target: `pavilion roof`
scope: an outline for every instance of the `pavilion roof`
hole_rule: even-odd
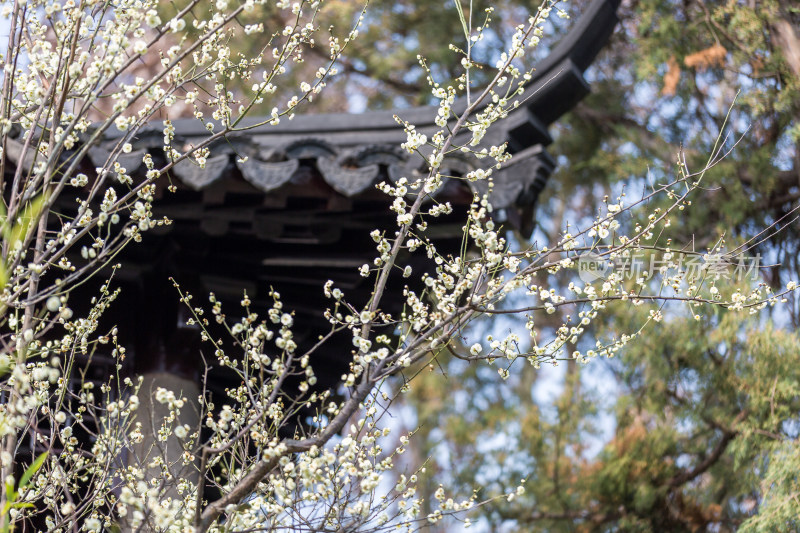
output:
[[[187,187],[195,191],[217,190],[215,194],[204,196],[204,202],[214,202],[222,183],[234,176],[247,182],[254,192],[271,193],[297,181],[311,165],[332,190],[345,197],[353,197],[369,191],[381,180],[413,176],[424,169],[425,161],[416,154],[409,154],[399,149],[406,136],[391,110],[356,114],[339,113],[333,114],[301,115],[273,127],[256,118],[242,124],[248,130],[230,135],[214,146],[204,169],[188,159],[176,165],[172,172]],[[532,221],[519,218],[521,212],[532,218],[532,206],[556,163],[544,148],[553,142],[547,128],[581,100],[590,90],[583,74],[610,37],[617,21],[616,11],[620,0],[594,0],[568,33],[538,66],[519,101],[521,105],[485,137],[483,145],[508,143],[508,149],[515,157],[494,175],[490,201],[495,208],[516,211],[517,216],[509,217],[525,234],[530,232]],[[163,145],[160,124],[153,124],[139,131],[132,153],[119,155],[118,162],[132,174],[140,169],[145,152],[160,152]],[[440,129],[435,123],[436,107],[424,106],[400,110],[395,113],[429,136]],[[177,144],[198,145],[209,133],[198,120],[182,119],[173,122]],[[443,163],[443,175],[462,175],[481,166],[481,160],[460,153]],[[110,133],[100,145],[89,151],[93,165],[102,166],[118,141],[119,132]],[[485,193],[486,183],[469,184],[474,192]],[[453,107],[456,113],[464,109],[468,102],[461,98]]]
[[[196,350],[185,338],[196,338],[196,332],[185,333],[183,316],[166,277],[172,276],[196,293],[212,291],[223,301],[240,302],[243,287],[258,307],[271,305],[270,287],[275,287],[305,329],[297,332],[298,345],[312,343],[329,325],[318,312],[329,304],[319,287],[328,279],[334,280],[354,302],[367,302],[373,287],[358,274],[357,267],[374,259],[374,244],[369,236],[370,229],[393,227],[394,217],[387,209],[387,197],[373,187],[381,180],[411,177],[425,169],[424,159],[398,148],[407,138],[391,111],[354,114],[299,115],[276,126],[260,125],[257,118],[246,124],[249,130],[229,135],[214,147],[204,169],[185,160],[170,172],[182,185],[175,194],[164,194],[165,180],[159,178],[154,214],[168,216],[175,223],[147,232],[148,246],[128,247],[120,257],[128,266],[115,279],[127,288],[109,314],[109,322],[125,324],[136,365],[180,365],[182,351],[191,354],[182,359],[196,366]],[[556,162],[545,150],[552,140],[547,128],[590,92],[584,73],[613,33],[619,0],[593,0],[580,19],[539,65],[520,100],[521,104],[485,136],[484,145],[507,144],[514,158],[493,175],[492,206],[504,212],[509,223],[529,235],[533,226],[533,206]],[[137,133],[132,152],[119,154],[117,161],[132,175],[143,173],[142,155],[163,156],[162,124],[150,124]],[[456,214],[439,220],[427,233],[442,254],[458,253],[462,245],[463,219]],[[319,366],[327,369],[319,387],[334,386],[352,347],[348,339],[317,356]],[[449,180],[437,194],[463,211],[473,199],[473,192],[485,192],[486,182],[467,183],[463,180]],[[437,108],[428,106],[400,110],[395,112],[429,137],[440,128],[434,124]],[[197,120],[174,120],[176,143],[197,146],[209,133]],[[460,153],[443,161],[442,174],[462,176],[482,165],[482,160]],[[92,166],[103,166],[119,142],[121,133],[109,131],[100,144],[89,151]],[[422,254],[402,258],[418,272],[430,267],[430,261]],[[402,294],[403,279],[389,279],[393,294]],[[17,143],[9,138],[7,155],[16,161]],[[395,314],[403,302],[386,301],[386,310]],[[468,104],[462,99],[453,105],[456,115]],[[221,378],[213,383],[221,390],[230,383]]]

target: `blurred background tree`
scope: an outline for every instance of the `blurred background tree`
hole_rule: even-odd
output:
[[[524,496],[493,508],[485,527],[497,531],[795,531],[800,527],[798,429],[800,401],[798,302],[794,301],[771,320],[743,324],[723,313],[697,322],[685,314],[667,313],[668,325],[613,360],[592,362],[587,368],[572,361],[551,372],[521,372],[513,394],[495,385],[496,375],[488,368],[463,369],[467,364],[444,356],[409,393],[407,423],[427,436],[417,455],[430,458],[429,473],[452,475],[454,486],[479,486],[488,494],[508,489],[526,477],[529,490]],[[731,155],[705,176],[706,190],[688,219],[668,235],[677,246],[703,251],[723,235],[729,250],[743,244],[751,256],[761,255],[760,279],[778,288],[799,276],[797,211],[800,187],[800,10],[790,1],[728,2],[647,0],[621,5],[621,27],[591,72],[593,93],[559,124],[553,151],[560,163],[540,203],[538,237],[553,237],[569,223],[594,212],[606,195],[624,186],[631,196],[671,174],[681,151],[691,169],[704,162],[729,111],[732,134],[724,142]],[[425,80],[413,74],[418,50],[445,73],[459,66],[438,61],[435,34],[420,42],[417,21],[443,15],[444,3],[377,3],[386,28],[387,57],[376,48],[349,60],[369,75],[341,83],[351,91],[363,82],[365,107],[411,104],[397,80],[418,89]],[[622,310],[603,330],[642,324],[646,317]],[[781,231],[746,243],[741,236],[777,221]],[[518,3],[504,2],[494,16],[512,25]],[[392,17],[394,4],[401,5],[409,17]],[[576,17],[588,2],[569,2]],[[496,328],[522,328],[519,324],[499,323]],[[463,376],[454,384],[449,374]],[[412,73],[398,80],[395,73]],[[380,30],[370,39],[382,40]]]

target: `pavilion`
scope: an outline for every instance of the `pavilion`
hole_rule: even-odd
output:
[[[118,326],[120,342],[126,349],[123,374],[144,376],[145,396],[157,386],[169,388],[189,398],[198,398],[204,373],[209,394],[224,403],[224,388],[237,385],[235,377],[203,359],[199,331],[187,325],[188,311],[180,302],[170,277],[196,296],[199,305],[211,291],[233,317],[245,290],[255,310],[271,306],[270,289],[279,291],[286,309],[295,313],[295,340],[302,351],[331,328],[321,313],[331,303],[324,296],[322,287],[329,278],[355,303],[367,303],[372,288],[369,281],[358,274],[358,267],[373,260],[376,246],[368,234],[375,228],[393,229],[395,223],[386,195],[376,189],[378,182],[416,176],[426,167],[423,158],[399,150],[406,137],[391,111],[356,114],[303,115],[275,126],[259,126],[217,144],[204,169],[187,161],[175,166],[168,179],[158,178],[154,218],[168,217],[174,223],[145,232],[142,243],[128,246],[115,260],[123,264],[113,281],[123,289],[120,297],[104,315],[105,324]],[[584,73],[614,32],[620,0],[593,0],[570,31],[538,66],[516,108],[484,137],[484,145],[507,144],[514,158],[494,175],[490,198],[496,221],[528,238],[534,229],[536,201],[557,163],[546,148],[554,141],[547,129],[591,91]],[[487,184],[450,178],[435,198],[453,204],[454,214],[438,220],[427,233],[442,253],[458,253],[462,241],[464,213],[477,193],[486,193]],[[351,358],[352,346],[346,337],[331,343],[312,360],[320,391],[335,387]],[[118,161],[133,176],[144,176],[142,157],[147,153],[164,165],[162,127],[155,125],[140,131],[129,154],[120,154]],[[118,360],[97,352],[77,363],[87,380],[106,381]],[[429,137],[438,130],[436,107],[418,107],[395,112]],[[176,143],[195,146],[209,134],[195,119],[174,121]],[[459,177],[482,166],[481,160],[467,156],[445,159],[441,174]],[[89,152],[88,167],[103,166],[118,139],[115,133],[111,133]],[[90,300],[100,281],[76,288],[70,298],[71,304]],[[424,271],[431,264],[423,257],[411,257],[415,270]],[[403,306],[400,298],[387,301],[385,311],[395,313]],[[389,283],[401,289],[405,280],[398,276]],[[187,412],[185,423],[197,423],[197,416]],[[465,103],[456,101],[454,113],[464,109]],[[178,445],[168,454],[177,460]],[[177,186],[177,192],[166,192],[171,183]],[[151,415],[158,415],[158,406],[151,406]]]
[[[392,228],[393,221],[385,195],[376,189],[377,182],[415,176],[424,166],[424,161],[399,149],[406,136],[389,111],[358,114],[303,115],[275,126],[259,126],[215,145],[204,169],[188,161],[174,167],[170,181],[178,186],[177,193],[166,193],[169,180],[159,180],[154,216],[171,218],[174,224],[145,233],[143,245],[129,245],[120,261],[125,265],[115,277],[124,293],[107,318],[119,326],[122,341],[127,344],[129,371],[138,374],[167,373],[194,383],[202,370],[197,332],[186,326],[186,313],[169,278],[173,278],[203,301],[209,291],[234,311],[245,289],[255,308],[271,305],[270,287],[280,292],[286,308],[295,312],[295,323],[302,325],[297,345],[315,341],[328,325],[320,313],[328,304],[321,287],[330,278],[355,302],[367,302],[372,287],[358,275],[357,267],[374,259],[374,244],[368,234],[374,228]],[[613,32],[619,0],[594,0],[567,34],[538,66],[520,101],[524,103],[489,132],[483,143],[496,145],[506,142],[514,158],[494,175],[490,199],[497,220],[529,237],[533,229],[535,201],[555,167],[555,160],[545,149],[553,140],[547,129],[591,91],[584,74]],[[140,132],[131,153],[120,155],[118,161],[132,176],[143,172],[142,155],[150,152],[155,160],[163,159],[161,127],[155,125]],[[322,388],[334,385],[349,361],[351,347],[319,354],[313,363]],[[437,200],[450,201],[461,214],[477,192],[485,192],[485,183],[451,179],[437,195]],[[461,243],[463,216],[438,221],[430,235],[439,249],[457,251]],[[435,106],[399,110],[397,114],[430,137],[437,130]],[[175,120],[176,142],[187,145],[198,144],[208,133],[196,120]],[[481,165],[477,158],[453,158],[444,161],[442,174],[462,176]],[[103,164],[117,139],[112,134],[89,153],[94,166]],[[212,385],[221,389],[228,385],[222,374]],[[465,103],[456,102],[456,114]]]

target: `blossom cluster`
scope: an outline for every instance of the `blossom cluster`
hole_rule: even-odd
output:
[[[540,365],[613,356],[666,315],[665,301],[684,306],[696,317],[708,304],[749,313],[780,303],[796,282],[777,292],[762,283],[730,288],[706,272],[690,273],[675,263],[671,243],[660,244],[658,235],[690,202],[703,176],[681,165],[675,179],[634,203],[620,193],[583,228],[567,227],[555,241],[516,249],[491,202],[495,178],[513,158],[504,142],[494,144],[489,131],[518,108],[531,76],[530,51],[538,44],[558,0],[547,0],[512,36],[485,87],[474,87],[472,43],[482,40],[492,15],[478,28],[465,26],[466,47],[451,47],[462,59],[463,72],[456,80],[438,81],[423,59],[433,101],[438,102],[429,131],[396,117],[406,134],[402,148],[417,158],[423,171],[377,184],[388,200],[396,225],[371,231],[376,253],[357,272],[374,287],[368,302],[353,301],[332,279],[320,289],[330,303],[321,313],[330,328],[311,348],[301,347],[301,324],[274,289],[267,309],[257,308],[246,293],[231,316],[214,294],[201,306],[175,284],[212,362],[234,379],[221,398],[167,389],[142,390],[144,381],[121,376],[126,353],[115,328],[101,332],[100,318],[117,296],[111,281],[104,283],[85,317],[70,308],[70,290],[110,263],[123,246],[172,221],[155,216],[154,203],[175,164],[205,166],[226,134],[292,119],[298,105],[317,96],[365,19],[362,12],[345,37],[330,36],[324,50],[331,61],[279,102],[280,80],[316,42],[318,1],[282,0],[271,4],[288,23],[269,31],[256,14],[260,1],[192,0],[167,8],[154,0],[120,0],[116,2],[35,0],[3,6],[10,40],[3,58],[6,105],[0,112],[5,174],[12,174],[4,214],[0,293],[0,422],[2,489],[8,512],[0,516],[0,527],[20,522],[29,508],[39,509],[50,532],[97,532],[122,527],[177,532],[276,530],[415,529],[476,507],[476,498],[458,499],[441,488],[425,503],[418,486],[423,464],[404,469],[410,435],[399,435],[385,415],[395,395],[414,385],[405,376],[434,363],[441,353],[496,366],[500,379],[508,379],[520,364]],[[655,276],[629,280],[614,273],[587,282],[574,274],[566,284],[552,281],[576,273],[582,252],[613,262],[654,249],[664,253],[666,264]],[[607,339],[590,339],[591,325],[616,304],[651,307],[642,328]],[[320,390],[314,357],[344,336],[349,364],[336,390]],[[463,216],[463,246],[458,254],[442,253],[432,230],[442,217]],[[194,146],[179,146],[170,110],[183,105],[209,134]],[[524,317],[525,330],[475,335],[474,322],[503,313]],[[163,153],[139,153],[137,135],[157,118]],[[465,207],[439,197],[449,180],[458,180],[475,194]],[[92,359],[106,353],[116,371],[100,380],[87,377]],[[268,44],[248,56],[230,44],[237,31]],[[31,449],[51,452],[32,462],[13,455],[23,435],[31,435]],[[245,126],[242,119],[262,102],[274,106],[265,120]],[[107,148],[103,164],[88,165],[90,149]],[[401,277],[405,287],[389,295],[389,277]],[[136,66],[153,57],[156,70],[142,75]],[[472,167],[462,174],[451,162],[466,158]],[[670,199],[666,207],[649,207],[656,194]],[[722,240],[705,252],[710,257],[725,253]],[[632,209],[645,210],[640,223],[629,223]],[[389,299],[402,303],[398,313],[387,312]],[[524,491],[518,487],[501,496],[510,500]],[[231,90],[235,78],[250,91]],[[16,481],[21,465],[29,472]]]

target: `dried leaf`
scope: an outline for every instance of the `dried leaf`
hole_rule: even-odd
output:
[[[667,96],[674,96],[676,92],[677,86],[680,79],[681,71],[680,66],[673,55],[668,61],[668,70],[664,77],[664,86],[662,89],[662,95]]]
[[[695,68],[701,71],[714,66],[724,66],[727,51],[720,43],[705,49],[686,56],[684,59],[684,65],[690,68]]]

